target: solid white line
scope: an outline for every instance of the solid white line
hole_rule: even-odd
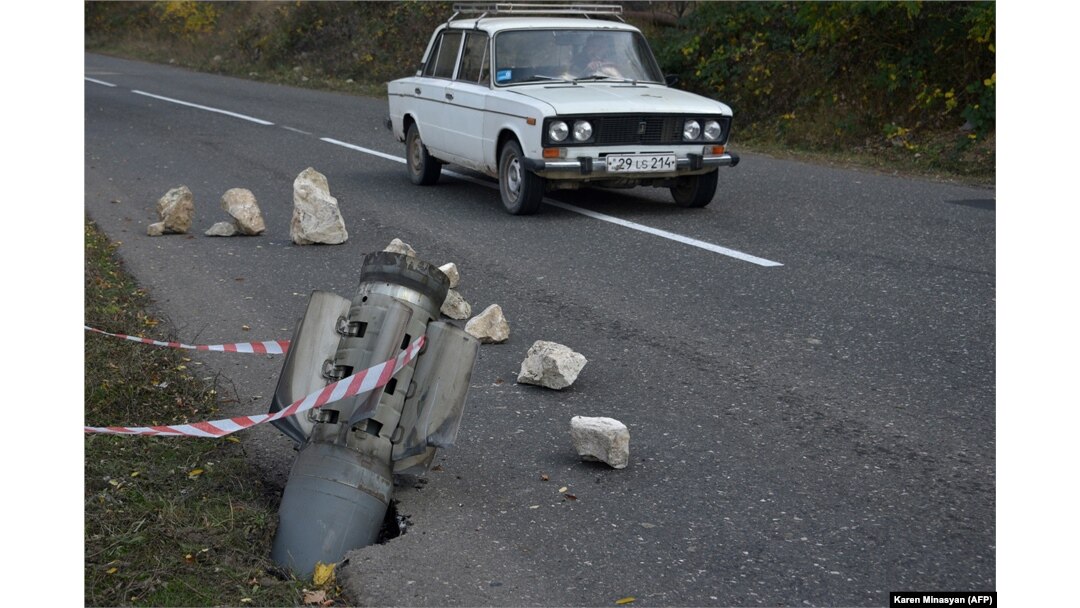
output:
[[[784,264],[725,247],[664,230],[651,227],[553,200],[545,196],[543,203],[596,219],[709,251],[765,267],[778,267]],[[323,141],[396,162],[405,163],[405,159],[399,157],[324,137]],[[498,188],[496,184],[444,169],[443,174],[472,183],[491,188]]]
[[[273,125],[274,123],[260,119],[224,110],[183,101],[152,94],[134,89],[133,93],[165,101],[194,108],[226,115],[263,125]]]
[[[545,198],[544,203],[603,221],[608,222],[678,242],[765,267],[773,267],[784,266],[781,263],[758,257],[732,249],[664,230],[651,227],[574,206]]]
[[[108,87],[116,87],[117,85],[107,82],[88,77],[84,77],[84,80]]]
[[[399,157],[351,144],[330,138],[324,137],[320,140],[333,144],[378,157],[404,164],[406,162],[404,158]]]

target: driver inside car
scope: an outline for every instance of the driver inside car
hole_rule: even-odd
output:
[[[587,38],[572,67],[573,72],[579,77],[585,77],[597,75],[606,76],[614,78],[621,78],[621,74],[613,62],[614,55],[611,42],[608,38],[602,35],[592,35]]]

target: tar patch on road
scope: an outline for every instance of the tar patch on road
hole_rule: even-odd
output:
[[[960,199],[958,200],[946,200],[947,203],[970,207],[990,211],[995,211],[996,199]]]

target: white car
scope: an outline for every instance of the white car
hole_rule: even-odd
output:
[[[618,17],[620,6],[500,3],[455,5],[455,16],[435,30],[416,75],[388,82],[389,112],[388,128],[405,144],[408,174],[414,183],[428,186],[438,181],[443,163],[453,163],[497,178],[503,206],[512,214],[536,213],[545,191],[585,186],[628,187],[643,185],[668,188],[678,206],[703,207],[711,202],[717,188],[719,166],[735,166],[740,158],[725,148],[730,132],[733,110],[723,103],[669,87],[642,33],[624,22],[595,17]]]

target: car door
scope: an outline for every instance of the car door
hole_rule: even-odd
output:
[[[451,119],[447,88],[452,82],[463,37],[462,32],[445,30],[441,34],[423,69],[422,76],[412,91],[416,98],[417,120],[420,126],[421,136],[430,153],[447,161],[447,145],[451,137],[448,128]]]
[[[446,152],[451,155],[458,164],[476,169],[482,166],[484,146],[491,142],[486,141],[483,129],[485,104],[490,91],[490,40],[486,32],[472,31],[466,33],[455,78],[446,88],[444,95],[448,104],[445,137]]]

